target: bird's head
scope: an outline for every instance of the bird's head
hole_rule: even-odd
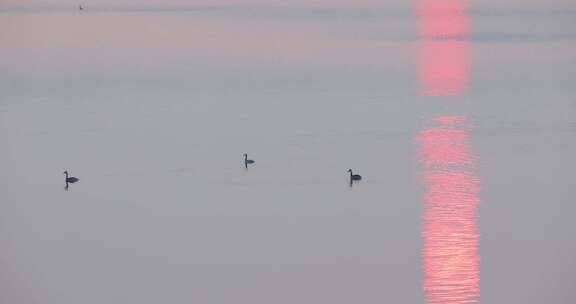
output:
[[[346,171],[352,173],[352,171],[353,170],[349,169]]]
[[[64,171],[63,174],[68,174],[68,171]]]

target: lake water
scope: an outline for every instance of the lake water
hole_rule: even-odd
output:
[[[76,5],[0,5],[0,302],[13,304],[215,303],[411,303],[576,303],[576,221],[572,218],[576,209],[576,5],[560,1],[517,6],[452,0],[423,0],[396,4],[331,5],[326,2],[283,4],[160,5],[87,5],[79,12]],[[65,190],[64,169],[81,180]],[[348,168],[364,178],[350,186]],[[257,162],[244,169],[243,153]]]

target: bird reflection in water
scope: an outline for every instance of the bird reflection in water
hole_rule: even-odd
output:
[[[64,171],[63,174],[65,174],[65,186],[64,188],[67,192],[69,188],[69,184],[71,184],[75,183],[79,181],[79,178],[74,177],[69,175],[68,171]]]
[[[248,159],[248,157],[247,153],[244,153],[244,161],[245,169],[247,170],[249,166],[250,165],[255,163],[255,161],[251,159]]]
[[[354,174],[351,168],[346,172],[349,172],[350,176],[349,182],[349,186],[352,187],[355,183],[359,183],[362,178],[362,176],[357,174]]]

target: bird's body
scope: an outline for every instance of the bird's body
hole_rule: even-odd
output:
[[[254,160],[248,159],[246,152],[244,155],[244,161],[246,169],[248,165],[249,164],[254,164],[255,162]]]
[[[67,184],[70,183],[75,183],[79,181],[79,179],[75,177],[69,176],[68,171],[66,171],[62,172],[66,175],[65,180],[65,181]]]
[[[348,171],[350,174],[350,180],[353,181],[357,181],[362,179],[361,175],[355,174],[354,175],[351,169],[348,170]]]

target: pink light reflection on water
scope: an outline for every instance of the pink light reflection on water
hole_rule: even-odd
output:
[[[439,96],[456,95],[466,90],[469,85],[469,77],[468,54],[469,42],[458,40],[424,40],[420,42],[421,47],[420,50],[420,81],[422,85],[421,91],[424,95],[435,96]]]
[[[466,116],[460,115],[440,115],[428,120],[427,127],[418,134],[417,139],[420,145],[418,153],[420,162],[423,167],[422,178],[426,186],[423,232],[424,243],[423,254],[425,277],[423,287],[429,304],[454,304],[477,303],[480,295],[479,257],[478,253],[479,239],[477,224],[479,197],[479,179],[475,176],[474,169],[477,158],[471,150],[469,131],[471,127]],[[421,93],[426,96],[453,96],[465,92],[469,86],[469,41],[465,40],[469,32],[469,23],[464,2],[460,0],[421,0],[417,8],[420,24],[420,81],[422,88]]]
[[[467,15],[465,14],[466,8],[461,0],[424,0],[419,2],[417,9],[419,21],[421,39],[420,44],[420,82],[422,86],[421,90],[424,95],[442,96],[449,95],[456,95],[466,90],[469,85],[469,41],[465,39],[469,33],[469,23]]]
[[[422,176],[427,188],[424,200],[426,209],[423,219],[424,223],[423,231],[424,245],[423,255],[425,276],[424,287],[428,303],[442,303],[447,304],[476,303],[480,294],[479,281],[479,261],[478,250],[479,236],[477,228],[477,207],[480,201],[478,196],[479,188],[479,180],[474,174],[475,157],[471,151],[466,116],[441,116],[430,120],[432,125],[419,133],[417,139],[421,145],[419,151],[420,161],[424,168]]]

